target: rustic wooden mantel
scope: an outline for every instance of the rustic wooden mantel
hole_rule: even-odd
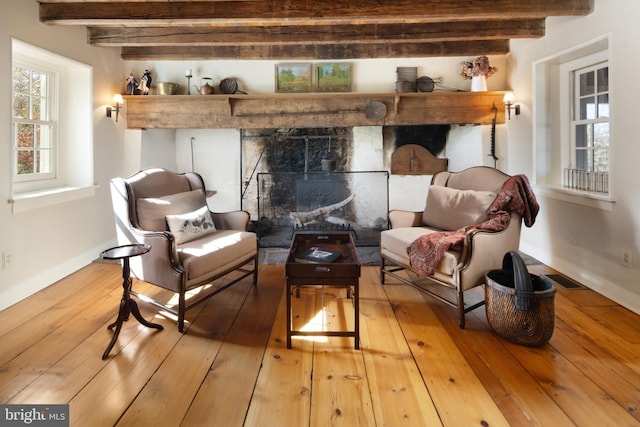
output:
[[[372,94],[356,93],[257,94],[211,95],[177,95],[169,96],[149,95],[125,96],[125,114],[128,128],[246,128],[273,128],[398,125],[447,124],[491,124],[495,115],[497,123],[505,123],[504,91],[486,92],[448,92]]]

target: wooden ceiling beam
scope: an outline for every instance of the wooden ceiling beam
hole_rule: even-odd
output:
[[[593,0],[487,0],[483,1],[401,0],[386,1],[358,0],[335,0],[329,1],[305,0],[275,1],[245,0],[221,0],[217,1],[168,2],[164,1],[71,2],[53,3],[40,2],[40,19],[43,23],[93,26],[106,25],[132,25],[145,26],[151,24],[198,24],[218,22],[223,23],[267,23],[279,22],[283,24],[312,23],[367,22],[371,23],[390,22],[426,22],[470,20],[544,18],[548,16],[572,16],[587,15],[593,11]]]
[[[333,0],[324,2],[316,0],[200,0],[187,1],[157,0],[39,0],[40,21],[49,24],[87,26],[88,42],[96,46],[120,46],[122,59],[128,60],[215,59],[273,59],[280,60],[384,58],[451,56],[467,56],[481,53],[495,55],[508,54],[510,38],[536,38],[544,35],[546,16],[580,16],[592,13],[595,0],[474,0],[463,2],[459,0]]]
[[[477,55],[479,51],[487,55],[503,55],[509,53],[509,40],[483,40],[479,41],[461,41],[426,43],[387,43],[365,44],[340,43],[311,45],[257,45],[197,46],[122,46],[121,51],[122,60],[206,60],[221,59],[244,60],[340,60],[370,58],[444,57],[449,56],[468,56]]]
[[[515,38],[538,38],[545,35],[545,19],[474,21],[432,23],[337,25],[287,26],[179,26],[165,27],[88,27],[88,40],[91,45],[98,46],[215,46],[234,45],[295,44],[333,44],[337,41],[347,41],[351,44],[364,43],[416,43],[473,40],[495,40]]]

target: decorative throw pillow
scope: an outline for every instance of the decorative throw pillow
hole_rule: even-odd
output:
[[[187,242],[216,231],[209,209],[205,205],[195,211],[183,214],[171,215],[167,215],[166,219],[170,232],[174,235],[177,244],[181,244]]]
[[[181,214],[191,212],[206,205],[206,200],[204,192],[200,189],[191,191],[174,194],[156,198],[142,198],[138,199],[136,204],[139,224],[142,229],[152,231],[167,231],[167,225],[165,217],[168,215]]]
[[[488,191],[461,190],[437,185],[431,185],[428,192],[426,206],[422,218],[423,224],[445,230],[456,230],[465,226],[478,224],[483,222],[488,219],[487,210],[498,194]]]

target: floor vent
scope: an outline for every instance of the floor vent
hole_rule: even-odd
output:
[[[549,279],[553,281],[557,284],[567,289],[588,289],[587,287],[578,282],[577,282],[570,278],[561,274],[550,274],[545,276],[549,278]]]

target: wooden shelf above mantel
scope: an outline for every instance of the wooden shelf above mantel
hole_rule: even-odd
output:
[[[343,93],[198,95],[174,95],[170,96],[148,95],[124,96],[127,128],[191,128],[195,129],[216,128],[273,128],[354,126],[448,124],[491,124],[495,114],[497,123],[505,123],[504,91],[480,92],[442,92],[424,93],[389,93],[385,94]]]

